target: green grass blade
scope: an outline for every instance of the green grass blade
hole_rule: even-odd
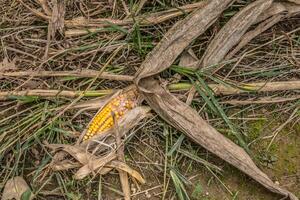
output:
[[[215,97],[213,92],[198,73],[196,73],[199,85],[203,88],[205,92],[210,98],[211,99],[210,107],[214,108],[213,111],[220,115],[227,125],[231,130],[232,134],[236,137],[241,147],[243,147],[249,154],[250,152],[250,151],[246,143],[239,132],[234,125],[227,116]],[[199,91],[200,95],[203,96],[203,92],[200,90],[198,89],[201,87],[198,87],[197,91]],[[207,97],[205,99],[206,101],[210,101]],[[204,96],[206,96],[205,94]]]

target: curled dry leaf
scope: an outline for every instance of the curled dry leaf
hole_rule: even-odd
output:
[[[50,144],[46,147],[56,150],[61,150],[66,152],[73,157],[82,164],[86,164],[92,159],[96,159],[96,157],[90,153],[88,152],[82,147],[78,145],[74,145],[60,144]]]
[[[139,90],[150,106],[153,109],[164,119],[176,128],[183,132],[197,143],[242,171],[264,186],[271,191],[282,195],[294,200],[298,199],[295,195],[273,183],[255,164],[247,153],[240,147],[235,144],[220,133],[201,118],[197,112],[184,103],[179,100],[159,85],[159,84],[152,76],[157,74],[171,66],[171,65],[183,50],[194,39],[205,31],[214,21],[232,2],[228,0],[212,0],[204,8],[194,12],[181,21],[177,23],[170,29],[166,35],[148,56],[142,64],[141,68],[136,77],[135,82]],[[252,4],[251,9],[257,9],[257,11],[250,11],[248,6],[246,10],[239,12],[238,16],[247,16],[250,22],[243,21],[241,25],[246,30],[237,30],[238,37],[242,36],[248,28],[255,20],[259,14],[270,5],[271,1],[261,1],[256,1]],[[235,32],[227,31],[223,32],[222,44],[230,44],[223,50],[218,50],[217,53],[211,52],[205,62],[210,63],[218,62],[224,57],[227,52],[237,41],[232,38]],[[210,56],[213,54],[217,55],[217,60]],[[234,26],[230,28],[235,30]],[[218,47],[223,49],[223,46]]]
[[[97,173],[99,169],[101,175],[101,169],[110,162],[115,159],[116,159],[117,155],[116,155],[115,151],[113,151],[104,156],[99,157],[95,159],[90,159],[89,162],[82,167],[75,173],[74,178],[77,179],[82,179],[89,175],[91,173]]]
[[[288,1],[296,4],[300,4],[300,0],[286,0]]]
[[[296,15],[300,13],[300,5],[290,2],[273,2],[270,7],[263,12],[257,19],[255,23],[259,23],[275,15],[280,14],[285,14],[287,18],[288,17],[291,17]]]
[[[281,2],[273,2],[271,6],[263,12],[261,14],[257,19],[255,23],[260,23],[253,30],[249,31],[245,34],[244,34],[239,43],[236,47],[227,54],[226,59],[230,59],[231,58],[250,41],[261,33],[265,31],[280,21],[287,18],[287,17],[291,17],[300,13],[300,5],[296,5],[293,3],[285,2],[279,3]]]
[[[180,58],[179,65],[180,66],[189,68],[194,69],[198,68],[197,67],[197,64],[199,60],[198,59],[193,50],[192,49],[188,49],[188,50],[183,52]]]
[[[81,164],[77,162],[73,162],[70,160],[66,160],[68,159],[64,160],[63,160],[59,162],[53,162],[51,165],[52,170],[57,171],[63,171],[75,168],[77,168],[81,167]]]
[[[285,7],[282,3],[277,2],[273,2],[269,8],[268,8],[257,17],[255,24],[259,23],[266,20],[267,19],[275,15],[280,14],[286,13],[287,11]]]
[[[257,0],[250,4],[244,8],[231,18],[217,34],[213,39],[207,48],[202,59],[200,66],[204,67],[213,65],[219,63],[226,55],[230,49],[238,43],[240,39],[245,33],[252,24],[257,20],[258,16],[270,6],[273,0]]]
[[[300,14],[300,4],[291,3],[287,2],[282,2],[283,6],[284,5],[288,12],[288,17],[290,17]]]
[[[194,12],[189,15],[183,20],[177,22],[164,36],[165,40],[161,41],[152,51],[146,58],[136,76],[135,82],[139,86],[139,80],[152,75],[155,75],[168,68],[175,60],[182,51],[189,45],[191,41],[197,38],[200,34],[204,33],[211,24],[213,24],[218,17],[234,0],[214,0],[208,2],[204,7]],[[173,43],[167,42],[172,41]],[[140,90],[143,88],[139,87]]]
[[[284,18],[284,14],[283,13],[279,13],[262,22],[254,29],[250,31],[243,35],[238,45],[232,50],[227,54],[226,59],[230,59],[231,58],[249,42],[254,38],[271,27],[277,23],[283,18]]]
[[[8,180],[4,188],[4,189],[1,200],[9,200],[13,199],[20,200],[24,198],[24,195],[26,195],[27,199],[31,199],[31,192],[29,187],[24,179],[20,176],[16,176]]]
[[[131,168],[126,164],[123,162],[117,161],[113,161],[107,165],[109,167],[116,168],[125,172],[126,172],[137,180],[141,183],[143,184],[146,183],[146,182],[142,176],[135,170]]]

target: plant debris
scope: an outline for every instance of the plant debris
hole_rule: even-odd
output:
[[[18,200],[29,199],[27,200],[32,199],[32,194],[30,189],[25,180],[21,176],[17,176],[12,178],[7,181],[3,191],[1,200],[9,200],[14,199]]]
[[[212,199],[277,199],[281,198],[297,200],[299,192],[299,136],[299,59],[300,5],[297,0],[257,0],[253,1],[211,0],[196,2],[192,0],[153,1],[141,0],[131,2],[111,0],[107,1],[19,0],[1,2],[0,57],[0,188],[3,192],[0,198],[31,199],[144,199],[148,198],[175,199]]]

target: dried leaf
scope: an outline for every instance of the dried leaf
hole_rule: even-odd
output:
[[[204,67],[213,65],[218,63],[224,58],[231,48],[237,44],[242,36],[243,36],[248,29],[256,20],[259,15],[271,5],[272,0],[258,0],[245,7],[230,19],[224,26],[217,34],[213,39],[207,48],[202,59],[200,66]]]
[[[275,184],[256,166],[249,156],[244,150],[222,135],[200,117],[197,112],[184,103],[179,100],[159,85],[158,82],[151,77],[157,74],[171,66],[171,65],[177,57],[188,45],[193,39],[203,33],[232,1],[220,0],[212,0],[202,9],[194,12],[178,23],[172,28],[168,32],[158,45],[150,52],[141,66],[134,83],[138,86],[139,90],[150,106],[153,109],[164,119],[176,128],[183,132],[197,143],[239,169],[260,183],[271,191],[288,197],[293,200],[298,200],[296,196]],[[250,22],[242,22],[243,29],[239,31],[238,36],[241,37],[246,30],[244,30],[252,24],[260,13],[270,5],[271,1],[263,1],[259,0],[251,4],[251,9],[257,9],[257,11],[249,11],[249,7],[236,16],[248,16]],[[220,50],[217,61],[218,62],[224,57],[227,52],[238,40],[231,39],[235,33],[226,31],[223,39],[230,40],[230,45],[226,46],[226,51]],[[210,63],[217,62],[212,58],[205,60]],[[234,17],[235,20],[231,22],[231,24],[237,19]],[[218,47],[223,49],[223,46]]]
[[[67,160],[63,160],[59,162],[55,162],[51,163],[51,169],[54,171],[63,171],[75,168],[77,168],[81,167],[81,164],[77,162],[73,162],[69,160],[65,159]]]
[[[17,68],[15,64],[16,60],[16,58],[15,58],[11,61],[10,62],[6,56],[1,63],[0,61],[0,72],[3,72],[11,70],[16,70]]]
[[[116,158],[116,154],[114,150],[110,149],[109,148],[110,152],[107,152],[102,155],[95,155],[103,152],[108,149],[108,146],[114,146],[115,140],[111,137],[106,137],[112,133],[112,129],[104,134],[93,137],[92,140],[86,141],[78,145],[52,144],[46,144],[47,147],[52,149],[56,151],[58,150],[62,150],[55,155],[52,161],[51,166],[52,169],[57,171],[64,170],[81,167],[76,173],[75,176],[76,179],[82,179],[91,173],[96,172],[102,174],[106,174],[112,169],[113,163],[108,168],[107,164]],[[148,116],[150,109],[149,107],[136,107],[125,114],[118,124],[120,133],[122,137],[131,129],[137,125],[141,120]],[[80,163],[73,162],[67,159],[66,158],[67,154],[63,153],[66,152],[78,161]],[[135,174],[131,175],[136,178],[142,182],[142,180],[136,174],[134,170],[130,172]],[[92,154],[88,152],[88,149],[97,149],[96,154]],[[127,171],[122,169],[120,170]],[[97,141],[101,141],[100,143]]]
[[[141,86],[143,90],[147,89],[147,93],[142,93],[151,107],[153,109],[165,120],[184,133],[193,140],[208,150],[239,169],[260,183],[273,192],[287,196],[294,200],[298,199],[293,194],[281,188],[270,180],[266,174],[259,170],[249,156],[244,150],[218,132],[200,117],[198,113],[187,105],[174,97],[174,96],[159,86],[157,82],[149,78],[141,81]]]
[[[231,58],[240,50],[254,38],[274,25],[284,18],[284,14],[283,13],[279,13],[264,21],[259,24],[255,29],[248,32],[242,37],[238,45],[232,50],[227,54],[226,59],[230,59]]]
[[[189,45],[191,41],[197,38],[200,34],[204,33],[211,24],[213,24],[218,17],[234,0],[214,0],[208,2],[204,7],[194,12],[189,15],[183,20],[176,23],[163,38],[167,39],[159,43],[153,50],[146,58],[136,76],[137,76],[135,82],[138,83],[140,79],[153,75],[157,74],[168,68],[175,60],[182,51]],[[173,41],[171,46],[169,41]],[[153,56],[149,55],[153,54]]]
[[[96,157],[88,152],[82,147],[78,145],[74,145],[60,144],[48,144],[47,147],[55,150],[60,149],[66,152],[73,157],[82,164],[84,165],[88,164],[91,159],[96,159]]]
[[[288,12],[288,17],[292,17],[296,15],[300,14],[300,5],[299,5],[292,3],[286,2],[282,2],[282,6],[283,4]]]
[[[296,5],[295,3],[287,2],[273,2],[271,6],[262,13],[261,14],[257,19],[255,23],[259,23],[273,16],[281,14],[283,15],[284,13],[286,16],[287,17],[291,17],[296,15],[300,13],[300,5]]]
[[[286,7],[281,3],[277,2],[273,2],[270,7],[260,14],[256,20],[255,24],[264,21],[269,18],[275,15],[280,14],[286,13],[287,11]]]
[[[113,161],[106,166],[110,167],[115,168],[123,171],[128,173],[129,175],[133,177],[141,183],[143,184],[146,183],[146,182],[142,176],[141,177],[140,173],[135,170],[131,168],[126,164],[123,162],[117,161]]]
[[[77,179],[82,179],[86,177],[88,175],[93,172],[97,172],[97,170],[102,168],[107,164],[113,160],[117,157],[115,152],[114,152],[109,153],[109,154],[99,158],[95,159],[91,159],[89,163],[80,168],[75,174],[74,178]]]
[[[194,69],[198,68],[197,67],[197,64],[199,60],[198,59],[196,55],[195,54],[192,49],[188,49],[188,50],[183,52],[180,58],[179,65],[180,66],[189,68]]]
[[[2,196],[1,200],[11,200],[9,199],[23,200],[25,194],[28,198],[26,199],[31,199],[31,195],[30,189],[26,182],[21,176],[16,176],[18,177],[14,177],[8,180],[5,186]],[[28,194],[29,192],[30,194]],[[30,196],[27,196],[28,195]]]

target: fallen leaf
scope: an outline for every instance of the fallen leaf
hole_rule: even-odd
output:
[[[17,176],[12,178],[7,181],[5,186],[4,189],[1,200],[8,200],[12,199],[21,200],[28,200],[32,198],[31,191],[25,180],[20,176]]]
[[[217,64],[224,58],[231,48],[235,46],[251,25],[254,24],[259,15],[264,11],[272,4],[272,0],[257,0],[245,7],[230,19],[222,28],[213,39],[210,43],[205,52],[202,59],[201,58],[201,63],[199,67],[204,67],[211,66]]]
[[[75,174],[74,178],[77,179],[82,179],[86,177],[88,175],[93,172],[97,172],[97,170],[102,168],[117,157],[115,152],[110,152],[110,153],[104,156],[100,157],[96,158],[98,159],[93,159],[89,160],[89,163],[88,163],[79,169]]]
[[[110,167],[122,170],[122,171],[126,172],[137,180],[141,183],[143,184],[146,183],[146,182],[142,176],[141,177],[140,173],[128,166],[126,163],[118,161],[113,161],[106,166]]]
[[[254,38],[274,25],[284,18],[284,14],[283,13],[279,13],[270,17],[270,18],[264,21],[257,25],[258,26],[254,29],[246,33],[241,39],[238,45],[226,55],[226,59],[230,59],[240,50],[245,46]]]
[[[193,50],[192,49],[188,49],[188,50],[183,52],[180,58],[179,65],[180,66],[189,68],[193,69],[197,68],[197,64],[199,60],[198,59]]]
[[[225,0],[212,0],[203,8],[195,11],[184,19],[178,22],[167,32],[165,36],[155,48],[149,53],[144,61],[141,65],[139,72],[136,74],[135,83],[142,95],[150,106],[156,113],[173,126],[184,133],[194,141],[234,166],[261,184],[272,192],[280,194],[293,200],[299,200],[296,196],[290,192],[280,187],[272,182],[269,177],[258,168],[247,153],[243,149],[221,134],[200,117],[196,111],[178,99],[159,85],[158,81],[152,77],[170,67],[183,50],[197,37],[204,32],[233,1]],[[224,44],[230,44],[222,51],[223,46],[219,46],[218,52],[210,52],[205,60],[206,64],[213,63],[221,61],[228,51],[239,39],[248,28],[262,11],[267,8],[272,1],[260,1],[254,2],[251,7],[248,7],[241,13],[236,16],[250,16],[249,22],[243,21],[242,25],[245,30],[238,30],[238,40],[233,38],[235,32],[229,31],[224,31],[229,27],[224,28],[222,35],[224,36],[223,40],[230,40],[228,41],[219,41]],[[253,13],[249,8],[254,9],[259,8]],[[216,61],[211,55],[217,55]],[[236,25],[233,20],[231,25]],[[237,27],[230,27],[228,28],[234,29]],[[238,18],[234,17],[235,21]],[[218,38],[221,36],[215,36]]]
[[[116,158],[116,152],[112,147],[115,146],[115,141],[114,137],[107,137],[114,134],[112,129],[102,134],[94,136],[93,138],[87,141],[80,143],[81,140],[78,141],[77,145],[55,144],[46,144],[47,147],[55,151],[62,150],[55,154],[50,166],[53,170],[57,171],[70,169],[75,168],[80,168],[75,174],[75,179],[82,179],[91,173],[96,173],[105,174],[115,167],[127,172],[141,182],[144,182],[143,178],[128,166],[121,165],[117,163],[112,163],[108,166],[106,165]],[[150,108],[145,106],[136,107],[125,114],[118,124],[121,137],[124,137],[128,131],[134,127],[143,119],[149,115]],[[71,155],[77,162],[74,162],[67,158],[67,155]],[[110,146],[111,148],[107,148]]]
[[[300,4],[300,0],[286,0],[288,1],[296,4]]]

